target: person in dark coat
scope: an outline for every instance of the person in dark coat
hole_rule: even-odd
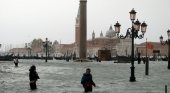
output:
[[[32,90],[37,89],[36,82],[39,78],[40,79],[37,72],[36,71],[36,66],[34,65],[32,65],[29,70],[30,71],[29,76],[30,83],[30,87]]]
[[[86,73],[84,73],[81,80],[81,84],[83,85],[84,91],[85,92],[92,92],[92,86],[96,87],[95,83],[93,81],[92,76],[90,72],[91,72],[90,68],[87,68],[86,71]]]

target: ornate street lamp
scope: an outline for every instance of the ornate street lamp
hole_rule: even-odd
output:
[[[125,36],[121,35],[119,35],[120,31],[120,28],[121,26],[118,22],[114,25],[116,33],[117,33],[117,37],[121,39],[125,39],[126,37],[130,36],[131,39],[132,37],[132,42],[131,57],[131,72],[130,81],[132,82],[136,81],[135,75],[134,72],[135,74],[134,59],[134,37],[135,39],[137,38],[141,39],[143,38],[146,31],[147,25],[144,21],[142,24],[138,21],[138,18],[135,22],[136,14],[136,13],[134,9],[133,9],[129,12],[130,14],[130,18],[132,22],[132,27],[127,29],[126,35]],[[142,34],[138,35],[138,33],[140,29],[141,26],[141,30]]]
[[[167,43],[168,47],[168,67],[166,68],[170,69],[170,30],[167,31],[168,38],[169,39],[164,42],[163,40],[163,36],[161,34],[160,38],[160,41],[162,45],[166,45]]]
[[[52,44],[52,42],[48,41],[48,39],[47,37],[45,42],[43,42],[43,46],[45,49],[46,57],[45,58],[45,62],[47,62],[47,57],[49,57],[49,48]]]
[[[136,10],[135,12],[134,8],[129,12],[130,14],[130,18],[133,22],[136,18]]]

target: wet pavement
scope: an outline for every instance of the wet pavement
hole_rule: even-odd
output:
[[[46,64],[44,60],[19,60],[19,66],[15,67],[13,62],[11,61],[5,61],[7,62],[0,61],[0,93],[83,93],[83,88],[80,82],[82,76],[85,71],[86,68],[91,68],[94,82],[95,82],[97,86],[93,88],[93,92],[91,93],[165,93],[165,86],[166,84],[168,88],[168,92],[170,92],[170,70],[167,69],[167,61],[150,61],[149,67],[150,65],[150,67],[148,76],[145,75],[145,64],[139,64],[135,63],[135,72],[136,82],[129,82],[130,72],[130,68],[131,64],[129,63],[115,63],[111,61],[97,62],[89,62],[85,63],[73,62],[71,61],[67,62],[64,60],[50,60]],[[35,66],[36,64],[38,75],[39,73],[40,78],[37,82],[37,85],[38,89],[34,91],[31,91],[29,87],[29,76],[28,78],[29,70],[30,66],[34,64]]]

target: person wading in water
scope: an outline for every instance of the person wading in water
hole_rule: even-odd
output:
[[[90,72],[91,72],[90,68],[87,68],[85,73],[83,75],[81,81],[82,86],[83,84],[84,92],[92,92],[92,86],[96,87],[95,83],[93,81],[92,76]]]
[[[37,72],[36,71],[36,66],[34,65],[32,65],[29,70],[30,71],[29,75],[30,85],[31,90],[33,90],[37,89],[36,82],[39,78],[40,79]]]

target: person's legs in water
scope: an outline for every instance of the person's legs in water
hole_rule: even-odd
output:
[[[32,91],[33,90],[37,89],[36,82],[32,82],[34,83],[30,83],[30,87]]]

